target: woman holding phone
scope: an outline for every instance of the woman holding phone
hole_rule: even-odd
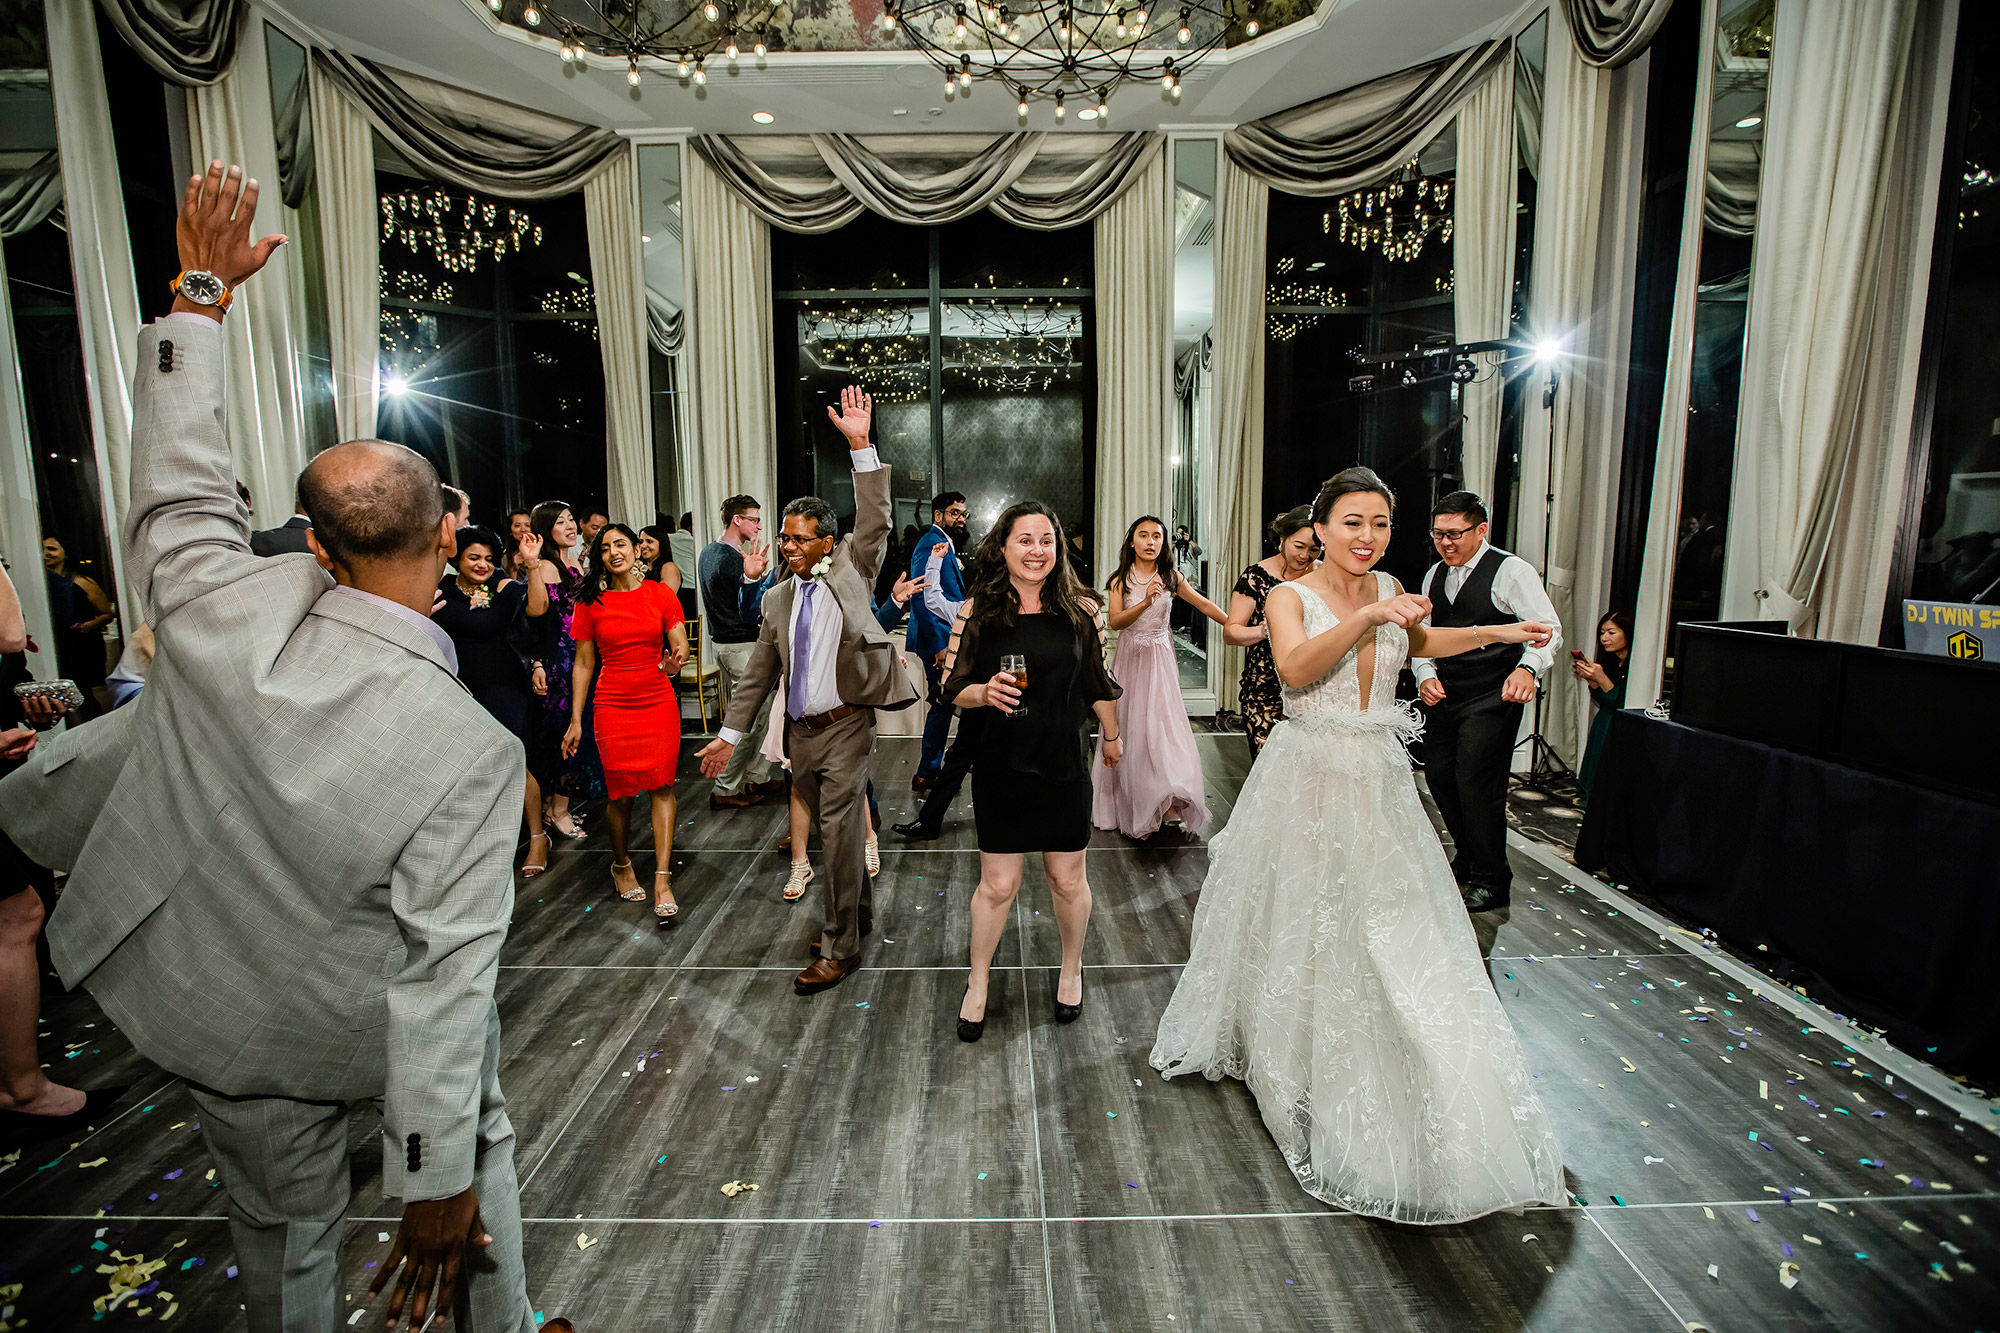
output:
[[[1103,738],[1102,761],[1113,768],[1123,756],[1114,704],[1121,692],[1105,670],[1097,604],[1072,571],[1060,521],[1048,506],[1030,500],[1005,510],[979,546],[969,588],[948,646],[943,696],[962,709],[993,708],[972,782],[982,875],[971,906],[970,975],[956,1030],[961,1041],[974,1042],[984,1034],[992,959],[1020,886],[1028,853],[1041,853],[1063,946],[1053,1010],[1058,1023],[1077,1018],[1082,1004],[1081,953],[1092,902],[1083,862],[1091,831],[1092,792],[1088,727],[1094,712]]]

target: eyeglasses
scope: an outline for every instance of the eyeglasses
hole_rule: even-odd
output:
[[[819,541],[827,539],[827,536],[804,537],[787,534],[781,534],[777,539],[777,543],[780,547],[807,546]]]
[[[1462,539],[1474,531],[1480,525],[1477,524],[1459,529],[1431,528],[1430,535],[1436,540],[1456,542]]]

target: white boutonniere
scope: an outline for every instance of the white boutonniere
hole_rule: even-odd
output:
[[[810,576],[816,580],[824,578],[830,571],[833,566],[833,557],[828,555],[817,562],[810,570]]]

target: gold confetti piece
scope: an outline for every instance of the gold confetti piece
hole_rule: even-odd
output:
[[[1894,1178],[1907,1185],[1911,1183],[1912,1178],[1907,1174],[1897,1174]]]
[[[759,1190],[758,1184],[735,1180],[726,1183],[720,1187],[720,1192],[726,1196],[732,1199],[742,1194]]]
[[[1643,1120],[1639,1122],[1641,1127],[1650,1127],[1650,1122]]]
[[[207,1172],[205,1178],[206,1180],[213,1181],[216,1173],[215,1168],[210,1168]]]
[[[108,1157],[101,1157],[91,1161],[78,1163],[79,1169],[87,1169],[99,1167],[108,1163]]]
[[[586,1233],[580,1231],[576,1238],[576,1247],[581,1251],[593,1247],[599,1243],[598,1239],[588,1237]]]
[[[1921,1233],[1923,1229],[1910,1220],[1904,1220],[1901,1225],[1901,1229]]]
[[[1838,1214],[1838,1208],[1831,1204],[1822,1201],[1817,1203],[1817,1207],[1826,1211]]]
[[[1758,1086],[1759,1090],[1758,1095],[1760,1101],[1769,1100],[1769,1094],[1768,1081],[1764,1080],[1760,1080]]]
[[[1779,1194],[1783,1192],[1777,1187],[1767,1185],[1762,1187],[1766,1193]]]
[[[1969,1274],[1976,1274],[1977,1270],[1973,1265],[1966,1261],[1960,1260],[1955,1264],[1959,1271]]]
[[[1628,1059],[1621,1056],[1620,1058],[1626,1072],[1630,1073],[1634,1073],[1638,1072],[1636,1066]]]
[[[170,1126],[170,1130],[178,1129],[184,1126],[188,1122],[182,1121]]]
[[[1721,1058],[1724,1063],[1728,1063],[1733,1064],[1733,1060],[1725,1056]]]
[[[1951,1184],[1943,1182],[1933,1181],[1930,1184],[1930,1188],[1937,1190],[1952,1191],[1954,1188]]]
[[[1592,1013],[1583,1012],[1581,1016],[1588,1018],[1593,1018],[1597,1016]]]
[[[1796,1262],[1786,1261],[1780,1263],[1778,1267],[1778,1274],[1781,1285],[1788,1290],[1795,1288],[1799,1281],[1800,1266]]]
[[[1704,1206],[1703,1211],[1707,1220],[1715,1220],[1716,1215],[1711,1207]]]
[[[1805,1242],[1817,1246],[1822,1245],[1822,1241],[1818,1237],[1808,1234],[1803,1234],[1801,1239]]]
[[[1964,1214],[1958,1214],[1958,1219],[1961,1223],[1967,1226],[1973,1226],[1974,1222],[1971,1216]]]
[[[1981,1164],[1987,1163],[1989,1159],[1985,1154],[1975,1154],[1975,1162]]]
[[[1712,1281],[1719,1282],[1719,1266],[1715,1264],[1711,1264],[1707,1266],[1707,1274]]]

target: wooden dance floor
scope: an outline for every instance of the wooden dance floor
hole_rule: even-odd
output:
[[[945,841],[906,850],[886,829],[868,966],[838,988],[806,1001],[791,992],[813,918],[780,902],[782,805],[710,813],[705,781],[686,776],[675,866],[682,924],[657,930],[649,906],[614,899],[602,837],[556,850],[552,871],[523,887],[498,995],[535,1305],[586,1330],[1375,1330],[1992,1329],[2000,1319],[2000,1139],[1734,978],[1522,855],[1513,909],[1478,918],[1495,985],[1520,1034],[1561,1139],[1577,1206],[1424,1230],[1329,1211],[1297,1189],[1240,1084],[1159,1079],[1146,1057],[1186,948],[1207,853],[1169,834],[1144,847],[1099,833],[1083,1018],[1065,1028],[1050,1017],[1059,943],[1046,884],[1034,868],[999,956],[986,1040],[963,1046],[953,1036],[978,866],[965,796]],[[243,1328],[223,1203],[184,1088],[136,1056],[84,995],[47,995],[41,1047],[59,1078],[131,1090],[93,1134],[9,1157],[0,1185],[1,1326],[53,1331],[160,1321],[209,1331]],[[355,1311],[395,1221],[379,1195],[379,1121],[365,1109],[353,1118],[354,1194],[343,1256]],[[1200,736],[1217,821],[1225,820],[1248,765],[1240,736]],[[885,740],[876,767],[886,822],[908,818],[916,740]],[[142,1256],[160,1285],[92,1323],[111,1268]],[[380,1301],[355,1326],[377,1327]]]

